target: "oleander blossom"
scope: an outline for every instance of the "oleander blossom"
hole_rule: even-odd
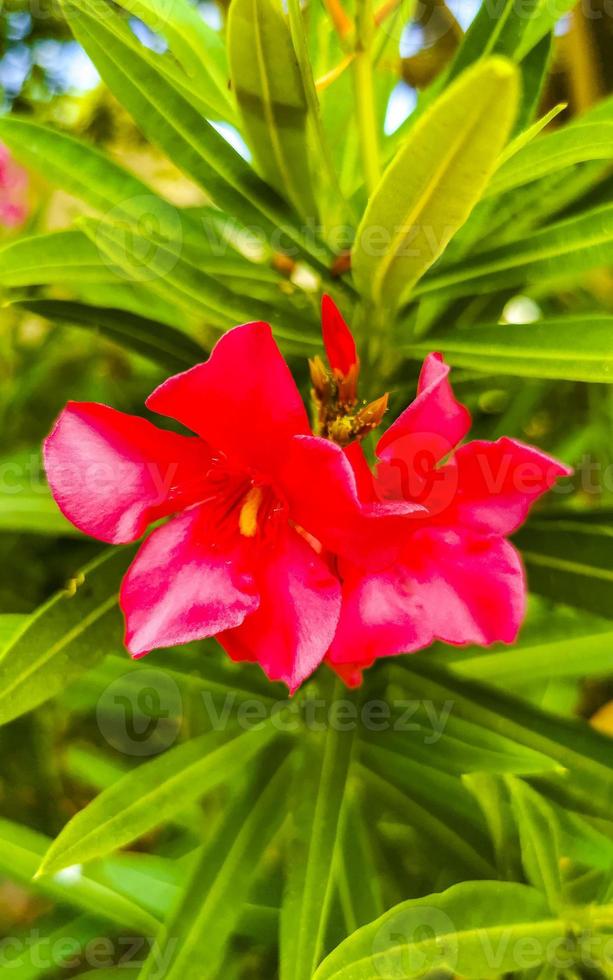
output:
[[[520,554],[506,538],[524,522],[533,503],[572,470],[537,449],[506,437],[494,442],[478,440],[459,445],[468,433],[472,422],[468,410],[455,399],[449,380],[450,369],[438,352],[425,358],[417,386],[417,397],[379,439],[375,449],[376,465],[373,474],[358,440],[345,447],[363,501],[410,500],[424,509],[404,517],[397,558],[383,565],[364,550],[358,560],[340,557],[335,566],[343,587],[343,612],[326,660],[351,686],[361,683],[362,671],[380,657],[419,651],[437,640],[456,645],[474,644],[488,646],[498,641],[513,643],[525,614],[526,580]],[[347,326],[328,302],[324,339],[332,372],[341,371],[354,382],[359,363],[356,356],[342,362],[338,350],[349,350]]]
[[[26,171],[16,164],[5,145],[0,144],[0,225],[10,228],[21,226],[27,217],[26,195],[28,181]]]
[[[384,555],[413,504],[394,506],[359,501],[354,476],[341,447],[313,435],[302,399],[266,323],[251,323],[234,328],[219,340],[208,361],[167,380],[147,399],[147,408],[178,421],[196,435],[183,435],[158,428],[150,422],[97,403],[68,403],[44,444],[45,467],[52,492],[63,514],[82,531],[105,542],[116,544],[136,541],[152,523],[171,517],[148,535],[124,577],[119,601],[126,620],[126,647],[137,658],[152,650],[214,635],[233,659],[258,662],[269,678],[284,681],[293,692],[320,663],[331,645],[340,616],[341,586],[331,567],[338,556],[356,557],[363,552]]]

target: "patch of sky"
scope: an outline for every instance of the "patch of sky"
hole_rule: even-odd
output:
[[[131,30],[139,41],[147,48],[157,54],[164,54],[168,49],[168,45],[165,39],[150,29],[143,21],[136,17],[130,17],[129,22]]]
[[[221,11],[218,5],[212,0],[205,0],[205,2],[201,2],[197,4],[197,8],[204,21],[212,28],[216,30],[220,30],[223,24]]]
[[[404,82],[399,82],[392,91],[388,103],[384,127],[385,135],[392,135],[408,117],[415,108],[417,100],[417,94],[415,90]]]
[[[214,129],[247,161],[251,161],[251,153],[247,145],[238,131],[233,125],[224,122],[208,120]]]

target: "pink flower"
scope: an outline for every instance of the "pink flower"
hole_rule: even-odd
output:
[[[15,163],[6,147],[0,144],[0,224],[9,227],[17,227],[23,223],[27,215],[27,210],[25,197],[27,188],[27,173]]]
[[[231,329],[217,344],[208,361],[166,381],[147,399],[148,408],[177,420],[198,435],[188,436],[162,430],[145,420],[93,403],[68,403],[44,445],[45,468],[54,497],[64,514],[82,531],[113,545],[137,540],[150,524],[174,514],[171,520],[151,532],[139,550],[121,585],[120,602],[126,621],[126,648],[137,658],[154,649],[215,635],[233,659],[258,662],[270,679],[283,680],[292,691],[321,663],[332,641],[340,613],[341,589],[321,546],[333,554],[384,548],[385,537],[397,537],[398,508],[387,518],[387,508],[359,503],[353,474],[340,446],[312,436],[304,404],[266,323],[252,323]]]
[[[458,645],[470,644],[489,645],[499,640],[510,644],[516,637],[525,612],[526,581],[519,553],[505,538],[523,523],[532,504],[570,469],[535,448],[505,437],[496,442],[474,441],[457,448],[470,429],[470,412],[455,399],[448,378],[450,370],[439,353],[427,355],[419,379],[417,397],[378,440],[376,473],[371,472],[359,441],[351,443],[346,449],[363,501],[411,501],[425,509],[405,516],[398,544],[399,555],[386,564],[364,552],[357,560],[340,557],[336,565],[343,584],[343,603],[340,621],[326,661],[350,684],[360,684],[362,670],[380,657],[423,649],[436,640]]]

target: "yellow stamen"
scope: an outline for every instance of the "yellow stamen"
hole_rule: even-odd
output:
[[[255,537],[257,530],[257,516],[263,497],[263,490],[259,487],[253,487],[248,493],[241,508],[239,519],[239,529],[241,534],[246,537]]]

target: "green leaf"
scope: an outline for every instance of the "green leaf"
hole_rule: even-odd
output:
[[[47,299],[27,299],[11,303],[12,307],[23,309],[56,323],[66,323],[99,332],[108,338],[166,368],[172,372],[178,372],[203,360],[207,353],[185,333],[165,324],[122,310],[90,306],[75,302]],[[61,517],[56,507],[56,514]]]
[[[4,613],[0,615],[0,651],[2,651],[9,642],[15,636],[18,631],[24,627],[28,617],[23,614],[8,614]]]
[[[562,102],[557,104],[543,116],[538,119],[530,126],[521,132],[509,143],[499,159],[499,167],[493,179],[495,180],[497,174],[503,166],[517,154],[527,146],[562,112],[567,108],[568,103]],[[487,188],[485,196],[487,196],[488,189]]]
[[[245,134],[262,174],[270,184],[291,201],[304,218],[314,218],[317,214],[313,191],[307,135],[308,103],[288,23],[279,0],[233,0],[230,6],[227,39],[232,85],[240,110]]]
[[[479,9],[453,59],[446,78],[447,83],[453,80],[463,71],[481,59],[495,55],[499,55],[519,60],[516,55],[520,39],[530,17],[538,0],[529,0],[520,6],[516,0],[504,0],[494,17],[486,0],[484,0]]]
[[[563,279],[567,281],[592,269],[607,266],[613,261],[613,205],[606,205],[576,216],[568,218],[505,245],[475,254],[466,260],[432,273],[417,286],[414,294],[421,296],[435,292],[448,298],[515,286],[524,283],[540,283],[545,279]]]
[[[89,945],[99,939],[104,928],[104,920],[90,915],[83,915],[76,918],[68,918],[64,915],[65,921],[55,928],[39,929],[33,930],[24,942],[17,936],[15,948],[10,941],[2,950],[4,969],[10,969],[11,980],[37,980],[44,976],[49,977],[49,969],[55,970],[66,969],[69,965],[82,957]]]
[[[570,903],[570,897],[567,893],[567,880],[579,866],[601,869],[610,873],[613,868],[613,842],[608,834],[602,833],[581,816],[546,799],[531,786],[514,777],[507,777],[506,782],[509,789],[518,824],[524,866],[528,880],[546,894],[552,908],[559,907],[562,902]],[[595,892],[590,897],[593,901],[598,897]]]
[[[485,818],[495,854],[498,877],[504,880],[519,881],[523,879],[523,871],[516,823],[510,802],[508,790],[503,777],[488,773],[472,773],[462,777],[462,781],[475,798]]]
[[[185,305],[188,310],[199,310],[214,325],[221,329],[226,329],[238,322],[259,318],[272,322],[277,337],[295,343],[308,350],[321,344],[311,323],[294,314],[293,322],[304,328],[304,332],[286,327],[283,322],[288,318],[286,311],[278,313],[262,302],[230,288],[212,272],[203,271],[205,268],[214,269],[205,259],[197,268],[176,243],[138,234],[131,231],[127,235],[123,226],[91,219],[81,219],[82,226],[100,251],[107,255],[110,264],[117,263],[126,275],[136,278],[146,277],[161,294]]]
[[[527,567],[530,588],[538,593],[609,618],[613,617],[613,606],[611,599],[613,592],[613,526],[585,523],[578,518],[532,521],[515,536],[515,540],[520,548]]]
[[[485,187],[508,137],[516,109],[518,88],[517,71],[510,63],[497,58],[481,62],[464,74],[420,116],[373,194],[357,232],[352,259],[355,282],[361,292],[378,304],[393,306],[407,299],[411,288],[443,251],[455,232],[464,224]]]
[[[516,54],[519,59],[523,58],[555,25],[561,18],[575,6],[576,0],[560,0],[553,5],[547,0],[536,0],[531,16],[528,20],[522,33]],[[517,6],[521,16],[522,5],[518,4]]]
[[[552,678],[578,678],[604,676],[613,669],[613,630],[535,644],[489,654],[482,654],[457,661],[450,659],[449,666],[454,673],[504,687],[510,686],[520,688]]]
[[[507,374],[519,377],[546,378],[576,381],[612,383],[613,379],[613,316],[587,314],[579,316],[553,318],[522,325],[510,324],[472,327],[436,335],[436,347],[452,365],[489,374]],[[432,340],[415,342],[405,351],[410,356],[420,359],[432,349]]]
[[[5,819],[0,819],[0,869],[3,874],[55,902],[69,905],[112,922],[121,929],[132,929],[145,936],[155,936],[159,930],[160,924],[156,917],[148,913],[135,902],[94,881],[81,868],[71,868],[68,873],[33,881],[38,865],[49,845],[49,838],[29,828]]]
[[[298,761],[291,793],[291,827],[286,860],[286,888],[281,916],[280,980],[311,980],[322,953],[333,891],[343,809],[356,724],[348,726],[342,712],[347,703],[347,693],[339,680],[333,682],[325,677],[329,713],[325,732],[305,732],[299,747]]]
[[[478,809],[458,778],[454,778],[431,767],[406,765],[407,760],[397,753],[388,752],[384,749],[373,747],[364,753],[365,775],[374,799],[387,802],[402,817],[403,821],[419,831],[432,841],[443,862],[458,869],[462,875],[488,877],[493,875],[494,869],[487,853],[489,848]],[[417,782],[411,782],[411,776],[417,776]],[[457,813],[458,807],[467,812]]]
[[[9,146],[19,161],[40,173],[45,179],[98,210],[105,213],[114,208],[138,221],[145,215],[180,226],[177,209],[157,195],[155,191],[112,159],[92,146],[69,135],[15,115],[6,115],[0,118],[0,140]]]
[[[523,863],[528,881],[546,895],[550,908],[555,909],[559,907],[562,893],[561,856],[559,851],[554,819],[551,806],[535,791],[524,785],[521,780],[507,776],[507,784],[509,788],[519,830]]]
[[[13,240],[0,248],[0,286],[15,287],[46,284],[69,283],[82,280],[89,282],[107,282],[115,278],[108,262],[103,261],[101,254],[94,244],[79,230],[68,230],[43,234]]]
[[[134,553],[134,548],[116,548],[105,552],[75,575],[65,590],[52,598],[28,619],[23,628],[4,649],[0,657],[0,723],[5,723],[33,709],[62,690],[84,670],[92,666],[107,653],[122,649],[123,626],[117,605],[118,584]]]
[[[205,795],[221,783],[230,782],[278,733],[270,723],[254,730],[237,735],[235,731],[207,733],[169,750],[132,771],[112,785],[69,821],[46,854],[38,873],[48,875],[76,863],[83,863],[122,847],[170,818],[184,807]]]
[[[382,914],[385,908],[382,892],[382,881],[378,874],[376,846],[373,832],[362,795],[357,793],[355,787],[349,787],[342,841],[342,850],[337,869],[338,889],[348,934]]]
[[[610,160],[613,155],[613,122],[598,122],[571,126],[546,135],[526,146],[505,163],[495,174],[486,190],[486,196],[493,196],[557,172],[565,168],[590,160]]]
[[[140,852],[121,852],[115,856],[105,858],[91,866],[89,872],[99,883],[107,885],[131,900],[139,902],[157,917],[166,920],[174,913],[186,884],[186,869],[193,861],[194,853],[190,852],[189,858],[165,858]],[[278,927],[278,909],[275,907],[246,903],[240,911],[240,917],[236,924],[236,934],[273,945],[277,941]]]
[[[123,0],[120,4],[131,16],[139,17],[155,32],[161,33],[166,39],[172,52],[190,80],[189,87],[199,98],[209,105],[214,118],[218,117],[233,122],[235,113],[228,91],[228,70],[225,47],[221,34],[206,23],[197,8],[185,0],[176,0],[170,5],[164,0]]]
[[[317,971],[313,980],[391,980],[398,977],[411,980],[440,973],[445,975],[449,972],[468,980],[492,979],[517,969],[517,949],[522,940],[532,940],[531,951],[538,942],[542,961],[547,957],[547,945],[565,937],[567,924],[552,917],[543,898],[536,890],[520,884],[490,881],[468,881],[453,886],[444,892],[404,902],[352,935],[330,954]],[[506,942],[499,942],[502,934]]]
[[[220,969],[228,943],[237,926],[253,880],[264,853],[278,831],[285,817],[284,801],[290,775],[287,765],[281,765],[288,746],[277,746],[263,758],[249,779],[246,788],[238,793],[231,806],[225,808],[209,840],[196,861],[184,894],[165,927],[160,943],[160,950],[151,955],[141,971],[140,980],[155,978],[159,969],[159,955],[164,956],[166,980],[197,980],[214,979],[221,975]]]
[[[80,536],[80,532],[62,515],[46,486],[25,484],[19,487],[6,487],[0,491],[0,532],[4,531],[50,535],[55,536]],[[9,459],[4,465],[11,465]]]
[[[604,801],[613,799],[613,767],[611,763],[611,740],[592,730],[582,721],[564,719],[536,707],[495,687],[458,677],[425,658],[400,658],[397,668],[407,673],[407,684],[412,698],[431,699],[436,703],[453,701],[453,715],[514,740],[554,759],[567,772],[563,775],[581,792],[598,795]]]
[[[88,53],[110,89],[131,114],[151,142],[161,147],[178,167],[200,184],[218,206],[265,233],[284,236],[327,273],[331,254],[310,235],[304,234],[280,197],[253,173],[252,169],[191,103],[183,89],[157,70],[143,54],[144,48],[135,51],[129,29],[108,9],[102,21],[89,0],[65,0],[64,9],[75,36]]]

